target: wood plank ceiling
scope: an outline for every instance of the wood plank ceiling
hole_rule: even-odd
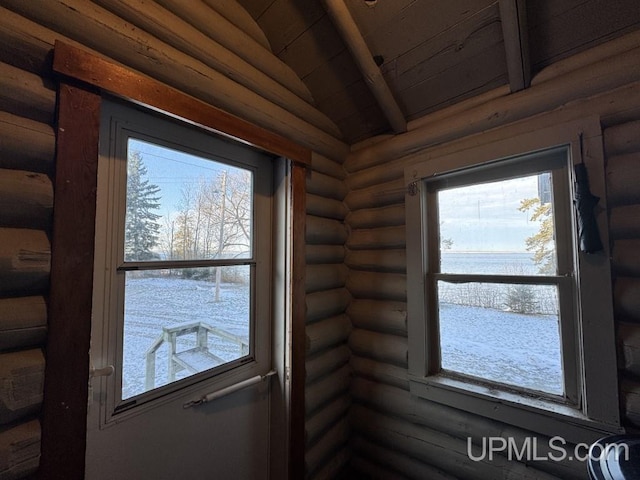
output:
[[[510,84],[512,91],[527,87],[529,78],[547,65],[640,27],[640,2],[636,0],[527,0],[436,0],[345,0],[347,7],[407,122],[426,114],[500,86]],[[389,121],[367,84],[353,57],[320,0],[239,0],[265,33],[275,54],[292,68],[309,88],[319,109],[335,122],[347,143],[351,144],[375,135],[392,132]]]

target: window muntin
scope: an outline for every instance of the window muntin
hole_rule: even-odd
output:
[[[109,350],[107,362],[116,368],[110,380],[107,418],[202,382],[223,387],[268,369],[270,341],[270,274],[272,199],[272,161],[251,148],[150,113],[109,102],[103,112],[110,135],[103,135],[102,200],[108,221],[105,230],[107,241],[105,308],[105,332],[114,348]],[[156,237],[149,243],[131,233],[141,228],[134,208],[147,220],[147,238]]]

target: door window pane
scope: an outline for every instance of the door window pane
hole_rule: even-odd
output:
[[[252,258],[252,211],[253,173],[249,170],[171,149],[164,146],[130,138],[128,142],[127,182],[124,249],[124,260],[128,262],[167,260],[243,259]]]
[[[220,267],[188,268],[125,272],[124,330],[122,368],[122,399],[126,399],[153,389],[242,358],[250,354],[251,300],[251,266],[244,265]]]
[[[479,283],[475,282],[456,284],[438,281],[438,297],[441,361],[442,369],[500,383],[557,395],[564,394],[559,325],[557,286],[546,285]]]

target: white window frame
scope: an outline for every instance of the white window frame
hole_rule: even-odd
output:
[[[593,441],[605,434],[621,432],[619,410],[607,219],[604,213],[598,215],[598,224],[605,251],[587,255],[577,248],[574,208],[571,203],[573,188],[573,166],[584,162],[588,170],[591,190],[600,199],[599,210],[606,213],[606,201],[601,129],[599,119],[593,117],[537,130],[520,127],[521,134],[512,134],[508,127],[493,133],[495,140],[461,151],[439,155],[430,151],[428,160],[411,164],[405,168],[406,201],[408,327],[409,347],[409,377],[411,393],[419,397],[461,409],[549,436],[560,435],[572,442]],[[572,238],[568,245],[558,241],[559,275],[543,281],[563,286],[566,300],[561,307],[564,318],[561,335],[566,394],[564,401],[543,396],[535,396],[525,391],[440,372],[439,332],[430,294],[434,276],[430,274],[430,262],[439,255],[436,233],[428,232],[427,202],[434,200],[429,198],[427,183],[435,178],[478,175],[478,183],[483,183],[482,177],[495,178],[495,172],[503,168],[507,178],[529,159],[535,161],[537,152],[566,152],[568,175],[562,180],[555,174],[554,194],[566,198],[566,211],[556,212],[556,227]],[[566,263],[575,257],[575,275],[572,266]],[[573,319],[569,322],[565,321],[568,314]]]
[[[100,156],[98,166],[98,186],[96,210],[96,240],[94,290],[93,330],[101,329],[102,344],[98,347],[102,355],[101,365],[114,365],[114,374],[101,380],[106,383],[107,397],[101,405],[100,423],[104,426],[120,421],[181,396],[190,397],[204,389],[209,394],[257,376],[264,375],[271,369],[271,326],[273,317],[272,256],[274,245],[274,162],[263,153],[248,146],[125,102],[103,99],[101,115]],[[252,271],[251,281],[249,354],[238,359],[156,388],[124,400],[121,399],[125,272],[134,269],[158,269],[161,262],[165,268],[188,268],[247,264]],[[252,256],[234,261],[229,259],[124,262],[124,230],[127,171],[127,145],[130,137],[233,166],[249,170],[253,172]]]

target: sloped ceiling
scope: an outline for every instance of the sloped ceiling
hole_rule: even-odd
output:
[[[492,0],[344,0],[372,55],[377,60],[385,79],[405,118],[409,121],[459,101],[509,83],[499,1]],[[389,123],[366,83],[350,52],[326,12],[321,0],[239,0],[265,33],[275,54],[292,68],[309,88],[319,109],[335,122],[340,129],[346,142],[351,144],[375,135],[390,132]],[[504,0],[502,4],[519,1],[524,23],[524,36],[530,47],[525,51],[532,76],[547,65],[640,27],[640,0],[525,0]]]

